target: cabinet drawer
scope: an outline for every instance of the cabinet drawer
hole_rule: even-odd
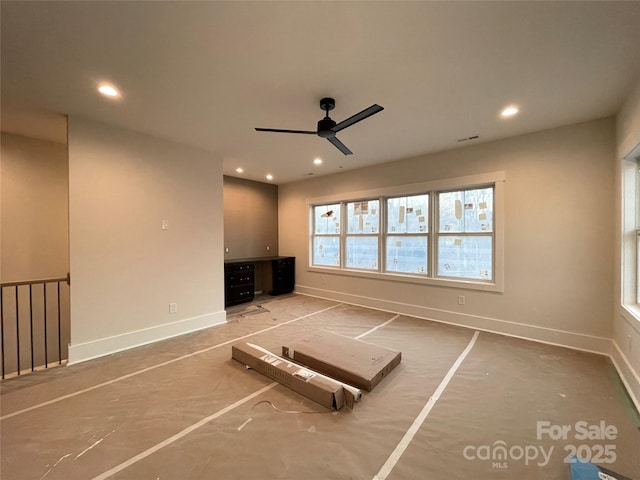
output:
[[[276,263],[279,269],[280,268],[294,268],[295,266],[295,259],[293,258],[288,258],[284,259],[276,260],[273,262]]]
[[[252,271],[250,272],[246,272],[227,274],[225,277],[225,285],[227,286],[250,285],[254,285],[254,272]]]
[[[252,272],[255,270],[254,263],[239,263],[237,264],[233,264],[225,265],[225,272],[233,273]]]
[[[240,303],[253,300],[254,296],[253,286],[235,286],[227,289],[225,299],[227,304],[236,303]]]

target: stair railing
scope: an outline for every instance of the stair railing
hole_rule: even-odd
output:
[[[63,325],[62,300],[68,305],[69,289],[61,290],[63,283],[70,287],[70,273],[64,277],[2,283],[0,285],[0,338],[2,379],[11,374],[19,375],[29,371],[21,368],[25,361],[30,362],[30,370],[32,372],[39,368],[48,368],[51,363],[50,359],[52,346],[57,346],[57,363],[61,364],[67,358],[63,355],[62,330]],[[52,333],[57,338],[51,339]],[[25,348],[30,351],[26,355]]]

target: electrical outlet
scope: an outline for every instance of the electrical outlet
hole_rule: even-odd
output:
[[[631,352],[632,350],[632,337],[629,333],[627,336],[628,344],[628,351]]]
[[[459,295],[458,298],[458,305],[465,305],[465,296],[461,295]]]
[[[229,253],[229,248],[227,247],[225,247],[225,253]]]
[[[165,219],[164,218],[161,222],[161,226],[162,230],[168,230],[169,228],[169,221]]]
[[[172,314],[177,313],[177,303],[170,303],[169,306],[169,313]]]

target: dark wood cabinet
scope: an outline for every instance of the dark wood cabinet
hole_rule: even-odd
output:
[[[252,301],[255,294],[256,270],[271,269],[270,275],[265,271],[260,279],[267,278],[262,282],[264,290],[272,295],[279,295],[293,292],[295,285],[295,257],[265,257],[252,259],[230,260],[225,262],[225,307]]]
[[[272,295],[277,295],[289,293],[294,290],[295,282],[295,257],[285,257],[272,260]]]
[[[254,263],[248,262],[244,263],[235,263],[225,264],[225,306],[229,306],[251,301],[253,300],[254,295],[255,268]]]

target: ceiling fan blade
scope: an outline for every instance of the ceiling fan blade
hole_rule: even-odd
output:
[[[334,126],[331,130],[337,132],[371,116],[383,110],[383,107],[375,104],[368,108],[350,117]]]
[[[327,140],[333,144],[336,147],[345,155],[351,155],[353,152],[349,150],[349,148],[344,145],[340,140],[335,137],[327,137]]]
[[[280,129],[256,128],[255,128],[256,131],[273,132],[282,133],[286,133],[307,134],[312,134],[314,135],[318,133],[315,131],[290,130]]]

